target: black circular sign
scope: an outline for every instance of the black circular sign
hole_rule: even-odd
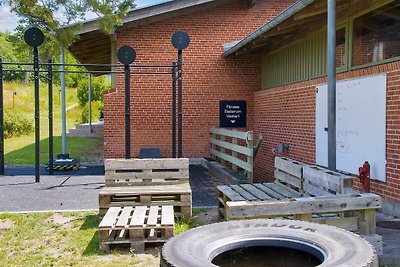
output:
[[[120,48],[119,49],[117,53],[117,57],[120,62],[125,65],[128,65],[132,63],[136,58],[136,51],[131,47],[127,45],[125,45]]]
[[[43,32],[39,29],[35,27],[33,27],[28,29],[27,29],[24,34],[24,39],[27,44],[31,47],[37,47],[44,43],[44,36]]]
[[[186,32],[182,31],[176,31],[173,35],[171,39],[171,41],[174,47],[179,50],[182,50],[188,47],[190,43],[190,38],[188,34]]]

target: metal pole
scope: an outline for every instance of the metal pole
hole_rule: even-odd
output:
[[[91,80],[91,73],[89,73],[88,78],[88,103],[88,115],[89,131],[89,135],[93,134],[92,133],[92,117],[91,119],[92,113],[92,97]]]
[[[53,163],[54,159],[53,157],[54,153],[53,138],[53,88],[52,83],[53,77],[52,60],[48,60],[49,65],[48,66],[48,106],[49,108],[48,112],[49,126],[49,165],[48,163],[49,170],[49,174],[52,175],[53,173]]]
[[[2,60],[0,57],[0,175],[4,175],[5,171],[4,173],[4,118],[3,99],[3,67]]]
[[[60,77],[61,97],[61,105],[62,125],[62,153],[61,153],[63,157],[68,157],[67,154],[67,148],[66,127],[66,105],[65,84],[65,67],[64,65],[65,61],[64,56],[64,52],[63,48],[61,48],[60,59],[60,64],[61,62],[60,69]]]
[[[176,158],[176,62],[173,62],[172,73],[172,158]]]
[[[336,0],[328,0],[328,58],[327,63],[328,85],[328,168],[331,170],[336,171]]]
[[[131,135],[130,128],[130,69],[129,65],[125,65],[124,69],[125,73],[125,158],[128,159],[131,157],[131,148],[130,133]]]
[[[38,52],[38,48],[34,46],[34,83],[35,105],[35,182],[38,183],[40,182],[40,168],[39,170],[40,164],[40,124],[39,103],[39,67]]]
[[[183,116],[182,111],[182,50],[178,50],[178,60],[177,64],[178,70],[178,158],[182,158],[182,131],[183,126],[182,119]]]

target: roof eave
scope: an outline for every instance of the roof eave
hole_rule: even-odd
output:
[[[307,6],[313,3],[316,0],[299,0],[274,18],[268,22],[246,37],[240,41],[235,45],[231,47],[223,53],[223,57],[227,57],[235,53],[254,40],[264,34],[284,21],[295,14],[300,11]]]

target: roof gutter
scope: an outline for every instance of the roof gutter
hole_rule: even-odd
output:
[[[255,31],[227,50],[223,54],[224,58],[232,54],[233,54],[246,45],[257,38],[265,33],[274,27],[278,25],[301,10],[305,7],[313,3],[316,0],[299,0],[274,18],[259,28]]]

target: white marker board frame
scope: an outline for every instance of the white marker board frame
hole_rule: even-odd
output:
[[[386,74],[378,74],[380,75],[369,76],[348,80],[338,81],[336,89],[336,169],[354,174],[358,174],[358,168],[362,166],[365,161],[369,162],[371,166],[371,178],[382,181],[386,181],[386,88],[387,78]],[[324,166],[328,166],[328,141],[327,96],[327,84],[316,86],[316,164]]]

